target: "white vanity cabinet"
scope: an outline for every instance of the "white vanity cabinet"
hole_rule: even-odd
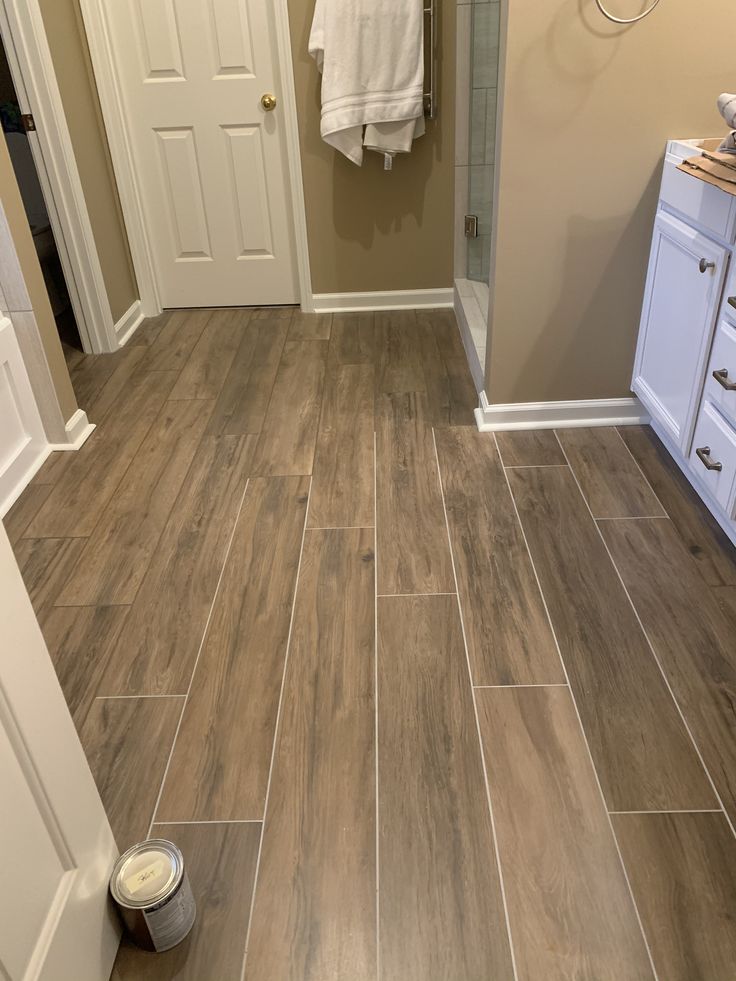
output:
[[[679,162],[698,153],[696,140],[668,143],[650,258],[632,386],[653,419],[651,424],[733,542],[736,537],[736,197],[676,169]]]

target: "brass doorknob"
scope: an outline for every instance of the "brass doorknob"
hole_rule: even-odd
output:
[[[267,93],[261,97],[261,104],[264,110],[268,112],[272,111],[276,108],[277,102],[276,98],[273,94]]]

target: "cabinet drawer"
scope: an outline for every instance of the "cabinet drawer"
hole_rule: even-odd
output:
[[[689,460],[690,468],[707,488],[724,510],[729,510],[736,473],[736,432],[720,414],[710,401],[704,400],[698,419]]]
[[[705,389],[706,397],[719,408],[732,424],[736,425],[736,327],[722,319],[716,332],[707,373]]]
[[[665,160],[660,196],[659,200],[723,240],[732,243],[736,236],[736,198],[719,189],[677,169],[678,160],[668,154]]]

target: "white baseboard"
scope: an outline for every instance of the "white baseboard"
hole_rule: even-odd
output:
[[[141,302],[140,300],[136,300],[121,318],[115,323],[114,328],[115,334],[119,347],[123,347],[138,328],[145,318]]]
[[[408,290],[377,292],[313,294],[313,306],[316,313],[329,313],[386,311],[408,309],[422,309],[453,308],[454,292],[452,287],[424,290]]]
[[[95,425],[89,422],[85,411],[78,409],[66,423],[65,428],[67,436],[67,441],[63,443],[53,443],[49,445],[49,451],[75,451],[80,448],[95,429]]]
[[[637,398],[630,398],[507,404],[489,404],[485,392],[480,393],[481,406],[475,411],[479,431],[497,431],[647,424],[650,420],[649,415]]]

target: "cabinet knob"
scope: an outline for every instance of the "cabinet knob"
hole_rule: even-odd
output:
[[[717,461],[714,461],[710,455],[711,451],[709,445],[701,448],[696,448],[696,454],[707,470],[721,472],[723,468],[722,463]]]
[[[715,261],[708,260],[705,258],[701,258],[699,262],[699,269],[700,273],[704,274],[709,269],[715,269],[716,265]]]

